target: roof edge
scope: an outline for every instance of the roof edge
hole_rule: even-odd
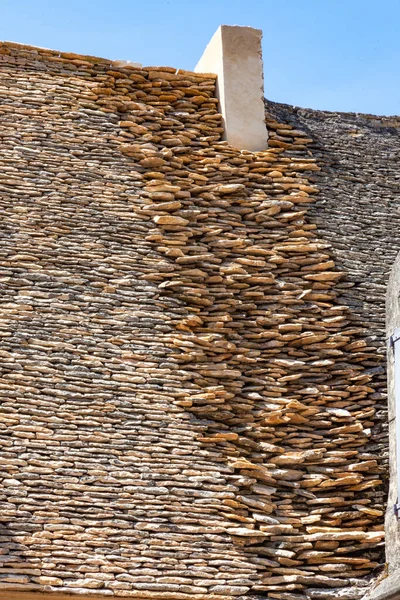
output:
[[[66,52],[58,50],[16,42],[4,40],[0,40],[0,50],[6,48],[10,49],[10,51],[21,52],[25,51],[64,59],[69,60],[77,60],[100,64],[120,70],[141,71],[141,70],[167,72],[178,75],[183,75],[187,74],[200,80],[211,79],[215,79],[217,74],[211,73],[197,73],[193,71],[167,66],[146,66],[144,65],[138,66],[138,63],[127,61],[123,59],[110,59],[89,55]]]
[[[286,109],[297,112],[300,111],[308,111],[328,116],[338,116],[359,118],[363,118],[367,120],[373,120],[373,119],[381,121],[388,120],[396,120],[398,121],[397,125],[387,125],[387,127],[400,127],[400,115],[380,115],[368,113],[345,111],[341,111],[327,110],[309,107],[302,107],[281,102],[271,100],[264,98],[266,107]]]

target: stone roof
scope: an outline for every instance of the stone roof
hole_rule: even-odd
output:
[[[361,308],[364,296],[352,303],[349,291],[355,276],[339,246],[346,227],[332,228],[317,215],[331,215],[314,200],[328,193],[329,169],[307,129],[290,122],[298,116],[268,106],[269,149],[258,153],[239,150],[223,142],[214,77],[166,68],[123,67],[107,61],[3,42],[0,46],[0,104],[1,304],[0,451],[3,468],[0,481],[1,549],[0,589],[11,596],[20,592],[178,600],[269,597],[285,600],[358,599],[380,562],[383,535],[382,448],[374,437],[381,424],[375,410],[382,405],[382,363],[378,338],[370,340]]]

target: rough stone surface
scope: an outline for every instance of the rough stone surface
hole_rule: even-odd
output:
[[[366,328],[366,340],[377,348],[382,357],[382,373],[377,372],[375,377],[381,396],[377,406],[377,419],[382,423],[374,430],[374,440],[387,461],[388,449],[387,440],[385,335],[385,295],[390,272],[400,248],[400,218],[399,199],[400,185],[398,171],[400,156],[400,119],[396,117],[381,117],[348,113],[336,113],[304,109],[267,102],[267,113],[282,121],[301,128],[308,133],[312,141],[309,146],[321,169],[308,178],[321,189],[316,201],[310,208],[309,217],[317,224],[320,235],[331,244],[333,258],[340,269],[346,272],[346,279],[336,287],[340,292],[339,300],[351,308],[353,322],[357,322]]]
[[[396,261],[392,270],[388,285],[387,304],[388,360],[388,405],[390,468],[390,480],[388,504],[386,513],[385,524],[386,535],[388,541],[386,553],[389,570],[389,574],[399,571],[400,564],[400,531],[399,522],[394,512],[393,508],[394,504],[398,502],[397,479],[396,432],[396,411],[394,349],[390,344],[390,337],[396,329],[400,328],[400,255]]]
[[[383,117],[346,113],[336,113],[297,108],[266,101],[267,113],[282,121],[307,131],[312,141],[309,146],[322,169],[311,178],[320,189],[318,199],[310,208],[309,215],[317,225],[322,236],[332,244],[332,254],[338,267],[347,272],[346,282],[336,287],[342,288],[340,299],[351,308],[353,321],[361,323],[366,329],[369,343],[375,345],[383,358],[386,349],[385,312],[385,296],[390,272],[400,247],[400,213],[398,200],[400,188],[398,169],[400,154],[400,119],[396,117]],[[393,432],[390,438],[390,467],[392,483],[386,516],[386,530],[387,536],[386,559],[393,574],[388,590],[397,585],[395,572],[399,565],[399,543],[398,522],[394,519],[393,506],[397,496],[394,483],[396,473],[393,394],[393,357],[389,355],[389,383],[393,400],[389,406],[389,422]],[[388,473],[388,444],[386,436],[387,418],[385,394],[386,371],[376,377],[377,392],[377,419],[373,438],[384,459],[386,480]],[[397,260],[397,268],[393,269],[388,298],[388,314],[387,337],[392,331],[399,313],[395,295],[399,269]]]
[[[342,286],[341,296],[359,318],[368,324],[372,334],[377,336],[381,347],[385,332],[385,294],[389,275],[400,248],[400,208],[398,200],[400,192],[400,181],[398,169],[400,157],[400,117],[385,117],[348,113],[337,113],[298,108],[266,101],[267,113],[282,121],[302,128],[313,139],[308,146],[322,169],[309,178],[320,188],[320,194],[308,213],[318,227],[319,234],[331,243],[335,259],[339,267],[347,273],[346,281]]]
[[[365,600],[400,600],[400,580],[398,572],[394,571],[390,576],[387,576],[380,581],[378,579],[377,585],[372,587],[370,593],[366,596]]]
[[[388,404],[390,475],[389,495],[385,520],[386,554],[386,566],[383,578],[377,581],[368,598],[370,600],[397,600],[400,596],[400,580],[399,576],[400,556],[400,530],[399,521],[393,507],[398,501],[398,485],[397,481],[398,459],[396,449],[396,402],[395,379],[395,358],[396,350],[390,340],[395,330],[400,328],[400,254],[392,269],[388,284],[386,308],[387,339],[388,373]]]
[[[103,60],[3,43],[0,47],[1,68],[1,268],[0,485],[0,593],[53,593],[165,600],[256,598],[303,600],[359,598],[381,560],[383,507],[381,454],[385,438],[379,438],[379,411],[384,404],[378,339],[371,339],[360,304],[352,300],[353,263],[335,266],[338,231],[350,245],[350,233],[316,225],[319,213],[314,198],[327,193],[324,163],[307,134],[268,112],[270,149],[256,153],[238,150],[221,141],[222,128],[215,95],[215,78],[171,69],[126,67]]]

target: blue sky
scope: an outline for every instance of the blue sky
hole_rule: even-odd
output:
[[[0,0],[0,39],[108,58],[136,61],[146,65],[165,65],[192,70],[219,24],[248,25],[262,29],[265,78],[265,95],[269,99],[299,106],[342,111],[367,112],[378,114],[400,114],[400,0],[66,0]]]

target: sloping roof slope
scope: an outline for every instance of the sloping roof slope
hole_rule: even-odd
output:
[[[107,61],[4,43],[1,47],[1,169],[1,376],[0,381],[2,562],[0,591],[70,593],[178,600],[265,596],[285,600],[329,598],[340,593],[343,599],[362,595],[354,585],[376,568],[382,534],[382,505],[371,492],[381,483],[377,457],[370,449],[375,400],[369,367],[377,362],[376,348],[364,343],[364,329],[353,324],[349,307],[337,301],[336,285],[342,278],[332,259],[330,248],[306,214],[318,190],[308,179],[320,169],[308,149],[311,140],[302,132],[269,119],[270,148],[262,153],[242,152],[222,142],[214,78],[167,68],[122,68]]]

